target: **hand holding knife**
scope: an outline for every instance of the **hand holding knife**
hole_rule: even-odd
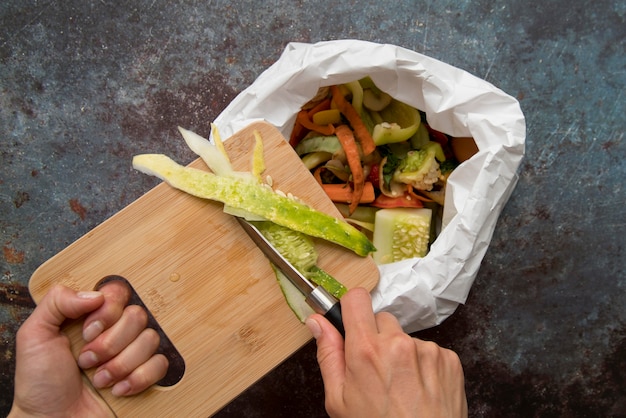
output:
[[[332,295],[321,286],[318,286],[310,281],[301,273],[286,259],[282,256],[256,227],[242,218],[235,217],[242,227],[264,254],[298,289],[305,296],[307,304],[316,312],[324,316],[335,326],[342,336],[345,336],[341,312],[341,306],[339,300]]]

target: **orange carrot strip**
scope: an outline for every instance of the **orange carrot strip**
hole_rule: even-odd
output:
[[[352,131],[347,125],[340,125],[335,130],[338,139],[341,144],[346,156],[351,173],[354,187],[353,194],[349,207],[350,214],[354,212],[360,201],[363,191],[365,179],[361,162],[359,150]]]
[[[334,85],[330,87],[333,101],[337,106],[340,111],[348,120],[354,130],[354,133],[361,146],[364,155],[366,156],[372,153],[376,148],[374,141],[357,111],[354,108],[345,98],[341,92],[338,86]]]
[[[294,126],[294,127],[291,133],[289,143],[291,146],[295,148],[305,135],[306,135],[307,131],[298,120],[296,120]]]
[[[313,175],[317,182],[321,185],[323,189],[333,202],[350,203],[352,200],[354,192],[348,184],[331,184],[323,183],[321,177],[321,172],[325,169],[323,166],[319,166],[314,170]],[[359,203],[371,203],[376,200],[375,189],[372,182],[366,181],[363,188],[363,192],[361,197]]]
[[[422,201],[413,197],[407,193],[397,197],[390,197],[383,194],[378,195],[374,201],[375,202],[370,203],[370,206],[380,208],[392,208],[401,207],[420,208],[424,206]]]
[[[313,115],[318,112],[324,110],[330,109],[331,102],[331,98],[327,98],[318,103],[312,108],[308,110],[308,113],[309,119],[312,119]]]
[[[333,202],[344,203],[352,203],[354,195],[353,191],[349,184],[322,184],[323,189]],[[374,202],[375,198],[375,192],[373,184],[370,182],[364,182],[363,193],[360,199],[357,203],[362,203],[362,204]]]
[[[325,126],[316,124],[310,119],[306,110],[302,110],[297,114],[296,121],[298,122],[304,127],[310,130],[321,133],[321,134],[326,136],[333,135],[335,128],[330,124]]]
[[[321,172],[324,168],[323,166],[318,166],[313,173],[313,175],[317,182],[321,185],[322,185]]]

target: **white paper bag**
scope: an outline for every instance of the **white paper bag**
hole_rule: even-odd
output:
[[[400,321],[406,332],[412,332],[437,325],[454,312],[459,303],[464,303],[488,246],[498,218],[518,179],[516,172],[524,153],[525,121],[517,100],[490,84],[462,70],[415,52],[397,46],[354,40],[338,40],[312,44],[290,43],[277,61],[258,77],[256,81],[236,97],[215,120],[222,137],[226,138],[255,121],[264,120],[274,125],[289,139],[299,109],[314,96],[320,87],[349,82],[369,75],[377,86],[397,99],[426,112],[428,122],[433,128],[453,136],[475,138],[479,153],[459,166],[449,178],[446,193],[442,231],[425,257],[380,266],[381,280],[372,293],[374,310],[392,312]]]

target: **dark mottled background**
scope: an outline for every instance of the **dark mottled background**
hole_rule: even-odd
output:
[[[484,0],[319,2],[307,1],[163,1],[67,0],[63,1],[5,0],[0,5],[0,146],[2,170],[0,176],[1,231],[0,326],[1,345],[0,411],[6,413],[11,405],[14,363],[14,332],[33,308],[26,286],[30,276],[39,265],[154,186],[155,180],[130,170],[130,159],[135,153],[159,150],[185,162],[193,159],[174,131],[179,124],[206,135],[214,117],[280,55],[287,42],[353,38],[400,45],[455,65],[485,79],[519,99],[527,121],[527,155],[521,167],[519,183],[500,220],[467,304],[439,327],[415,334],[456,350],[464,363],[471,417],[579,417],[626,416],[626,387],[625,168],[626,2],[561,0],[529,2]],[[309,344],[219,413],[218,417],[325,417],[321,381],[314,357],[314,344]]]

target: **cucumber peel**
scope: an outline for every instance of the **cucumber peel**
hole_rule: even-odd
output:
[[[304,274],[316,264],[318,257],[317,251],[315,249],[312,239],[308,236],[268,221],[256,222],[252,223],[267,239],[279,253],[288,260],[291,265]]]
[[[306,303],[306,298],[288,278],[280,270],[270,263],[275,273],[278,284],[285,299],[288,305],[297,318],[303,323],[305,322],[306,318],[314,313],[313,309]]]
[[[319,286],[321,286],[330,293],[338,299],[340,299],[347,291],[346,287],[327,272],[317,266],[313,266],[306,274],[306,277]]]
[[[328,273],[316,265],[318,259],[318,255],[313,241],[309,236],[293,230],[268,221],[252,222],[257,228],[289,262],[308,279],[319,286],[323,287],[336,298],[340,299],[347,290],[343,284],[338,281]]]
[[[349,249],[361,256],[366,256],[375,251],[375,247],[364,234],[346,222],[312,208],[294,199],[278,194],[268,186],[250,179],[228,176],[221,176],[191,167],[182,166],[167,156],[160,154],[143,154],[133,157],[133,167],[141,172],[158,177],[173,187],[197,197],[221,202],[232,207],[245,210],[275,223],[311,236],[324,239]]]

